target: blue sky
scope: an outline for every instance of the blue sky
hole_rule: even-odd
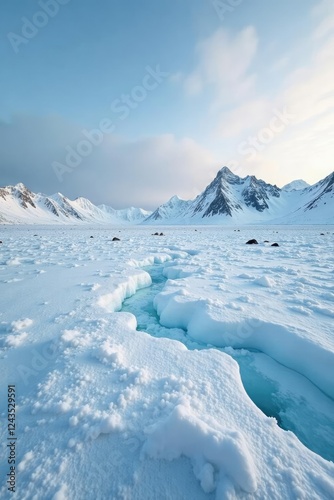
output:
[[[240,176],[252,174],[279,185],[300,177],[311,183],[333,172],[334,79],[332,57],[334,50],[334,6],[330,0],[283,0],[279,2],[254,0],[141,0],[104,0],[94,1],[64,0],[17,1],[4,0],[0,22],[2,74],[0,85],[0,168],[2,185],[23,182],[33,190],[50,193],[60,191],[71,197],[82,195],[97,203],[109,203],[117,208],[135,204],[151,209],[176,193],[185,198],[191,198],[204,188],[218,169],[227,163]],[[110,126],[108,132],[94,132],[107,120]],[[96,144],[81,144],[89,137],[95,137]],[[75,152],[76,160],[69,161],[69,151]]]

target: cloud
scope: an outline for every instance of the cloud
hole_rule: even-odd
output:
[[[266,180],[272,178],[280,186],[298,178],[301,178],[312,184],[325,177],[334,170],[333,159],[333,146],[334,140],[333,125],[329,126],[325,131],[323,128],[323,122],[321,119],[320,129],[315,128],[311,130],[307,128],[304,131],[299,128],[292,130],[287,136],[274,142],[266,148],[253,159],[248,159],[244,162],[245,168],[258,176]]]
[[[184,80],[184,85],[186,92],[190,95],[195,95],[201,92],[209,86],[213,87],[216,93],[217,105],[221,105],[225,102],[231,101],[231,99],[239,98],[247,93],[254,84],[256,75],[247,73],[256,54],[258,45],[258,39],[255,29],[251,26],[249,26],[233,36],[226,29],[220,28],[207,38],[199,42],[196,48],[197,66]]]
[[[281,99],[285,101],[286,105],[294,109],[297,122],[302,123],[323,114],[333,109],[334,103],[334,65],[332,64],[334,49],[334,36],[314,51],[313,57],[308,65],[298,69],[290,75],[288,85],[284,90]]]
[[[314,39],[317,40],[325,37],[330,34],[334,32],[334,5],[332,0],[321,0],[318,4],[312,11],[313,16],[317,19],[320,19],[316,29],[314,33]]]
[[[334,50],[334,38],[327,38],[320,46],[314,49],[313,57],[308,65],[295,71],[289,78],[289,83],[279,98],[293,113],[295,117],[291,126],[281,138],[277,138],[277,142],[265,152],[266,157],[272,156],[281,166],[280,178],[291,177],[291,172],[298,172],[299,177],[303,177],[312,182],[334,170],[334,112],[334,67],[332,62]]]
[[[296,64],[294,70],[286,74],[277,92],[269,98],[265,96],[262,85],[255,98],[250,98],[222,115],[218,127],[218,134],[222,140],[235,142],[235,159],[244,172],[254,173],[272,182],[283,184],[297,177],[302,177],[312,183],[329,174],[334,168],[334,67],[333,63],[334,43],[334,32],[331,19],[334,18],[334,4],[323,0],[312,13],[315,28],[311,34],[311,45],[307,61],[302,65]],[[262,143],[255,155],[240,153],[242,144],[249,144],[249,139],[254,137],[258,139],[263,135],[261,131],[268,128],[274,109],[285,110],[293,117],[267,144]]]
[[[0,123],[1,183],[4,185],[23,182],[33,190],[50,194],[59,191],[70,197],[84,196],[89,198],[95,203],[105,203],[118,208],[126,207],[132,205],[147,208],[155,208],[170,197],[177,194],[185,198],[192,198],[209,182],[220,166],[211,153],[190,138],[177,139],[172,135],[163,135],[144,138],[133,141],[106,134],[101,145],[95,147],[90,155],[86,158],[70,173],[64,173],[63,182],[59,182],[52,167],[54,161],[65,163],[66,149],[69,145],[75,149],[79,141],[83,139],[82,128],[77,124],[70,123],[60,117],[41,117],[17,116],[9,123]]]
[[[223,138],[228,138],[240,136],[244,131],[256,128],[262,127],[263,125],[268,119],[270,115],[270,111],[272,104],[267,98],[259,98],[257,99],[250,100],[239,106],[232,109],[231,111],[223,113],[220,120],[220,124],[218,127],[218,135]]]

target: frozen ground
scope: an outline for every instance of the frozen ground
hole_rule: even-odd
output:
[[[158,228],[165,236],[152,236],[156,228],[84,228],[2,227],[0,239],[1,301],[0,334],[1,356],[1,418],[6,422],[7,384],[16,384],[16,494],[8,493],[5,476],[9,471],[6,427],[1,426],[1,498],[33,499],[231,499],[235,498],[276,499],[330,499],[334,497],[334,422],[334,348],[333,329],[334,305],[334,227],[283,227],[239,228]],[[245,245],[246,240],[256,237],[260,245]],[[122,241],[111,242],[115,235]],[[278,241],[280,248],[269,246]]]

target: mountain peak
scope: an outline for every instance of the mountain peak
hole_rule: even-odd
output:
[[[15,188],[16,189],[20,191],[29,191],[27,187],[22,183],[19,183],[14,186]]]
[[[225,166],[219,170],[213,182],[215,185],[217,182],[225,181],[229,184],[236,184],[240,183],[241,179],[238,175],[234,174],[227,166]]]
[[[233,172],[226,166],[222,167],[218,172],[218,174],[224,175],[233,174]]]
[[[179,195],[175,195],[171,197],[168,202],[169,203],[175,204],[176,203],[182,202],[185,201],[178,196]]]
[[[308,183],[301,179],[300,179],[290,182],[290,183],[285,185],[282,189],[283,190],[287,191],[302,190],[307,188],[311,186]]]

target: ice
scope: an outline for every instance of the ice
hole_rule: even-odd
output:
[[[330,499],[334,497],[334,456],[333,347],[332,320],[334,280],[331,234],[320,239],[321,228],[247,227],[238,232],[227,228],[156,228],[166,236],[155,238],[152,227],[122,228],[121,242],[112,243],[114,228],[39,227],[2,227],[0,255],[1,280],[0,359],[3,381],[0,394],[2,418],[6,418],[6,384],[17,384],[18,487],[13,499],[48,498],[173,498],[202,500],[215,498]],[[257,250],[244,244],[248,239],[272,240],[273,231],[279,231],[279,253],[262,243]],[[1,427],[1,468],[6,471],[6,428]],[[6,483],[0,483],[0,498],[7,498]],[[253,283],[264,278],[272,284],[268,287]],[[15,260],[19,265],[6,264]]]
[[[334,447],[328,444],[334,442],[334,403],[329,400],[309,381],[295,372],[286,368],[269,357],[261,353],[239,349],[225,348],[224,352],[230,354],[239,364],[243,383],[248,394],[261,410],[268,416],[274,416],[282,427],[287,430],[292,429],[304,443],[314,451],[329,459],[334,459]],[[146,331],[157,337],[166,337],[176,339],[183,343],[190,349],[203,349],[213,347],[208,344],[195,342],[188,337],[184,329],[162,327],[153,306],[154,297],[164,288],[165,282],[163,278],[163,266],[153,266],[146,269],[152,277],[153,286],[147,289],[142,290],[124,302],[122,310],[134,313],[138,320],[137,329]],[[311,434],[308,432],[310,424],[316,427],[317,431]]]

